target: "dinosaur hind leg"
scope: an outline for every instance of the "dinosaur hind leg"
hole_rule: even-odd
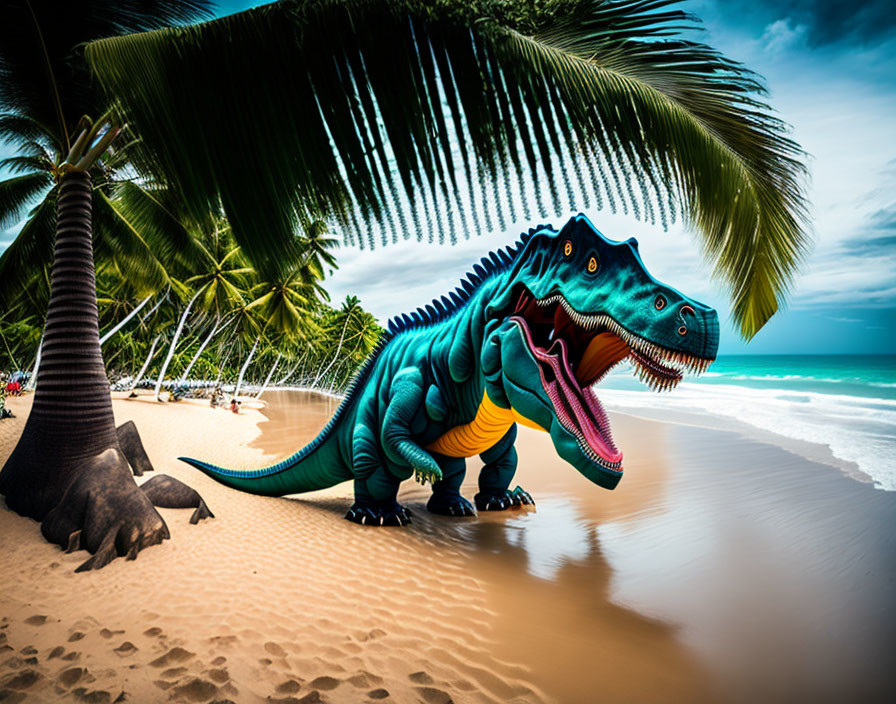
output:
[[[492,511],[503,510],[516,506],[536,504],[530,494],[518,486],[511,492],[509,488],[517,467],[517,455],[514,445],[517,430],[515,423],[496,445],[479,455],[485,464],[479,476],[479,491],[474,498],[477,509]]]
[[[140,486],[146,496],[154,506],[165,508],[196,508],[190,519],[190,524],[196,524],[200,520],[214,516],[198,492],[192,488],[176,479],[167,475],[157,475]]]
[[[344,516],[348,520],[362,525],[385,526],[403,526],[411,523],[411,511],[396,501],[400,480],[380,465],[368,478],[356,478],[354,482],[355,501]]]
[[[433,493],[427,504],[427,510],[437,514],[455,517],[465,517],[474,516],[475,512],[472,504],[460,494],[460,488],[465,477],[466,465],[464,458],[457,458],[438,455],[434,456],[442,471],[443,479],[433,483],[432,487]]]

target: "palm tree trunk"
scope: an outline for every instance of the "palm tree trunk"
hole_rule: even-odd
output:
[[[350,315],[347,315],[343,327],[338,345],[332,359],[325,369],[319,373],[312,384],[312,388],[316,388],[318,381],[322,379],[336,361],[343,345],[344,340],[350,318]]]
[[[26,385],[26,389],[32,390],[36,388],[38,371],[40,366],[44,339],[44,334],[42,334],[39,344],[31,377]]]
[[[71,549],[83,547],[95,554],[78,569],[100,568],[117,555],[136,555],[137,551],[169,537],[166,525],[135,481],[117,437],[108,382],[100,350],[92,240],[92,183],[86,172],[72,171],[61,178],[57,202],[57,218],[51,286],[38,385],[22,435],[0,474],[0,490],[12,510],[40,521],[45,539]]]
[[[148,303],[152,296],[152,295],[147,297],[117,324],[100,338],[99,343],[102,348],[103,344],[117,332]]]
[[[235,335],[227,347],[226,352],[222,358],[219,367],[218,376],[216,377],[215,386],[220,384],[227,362],[228,362],[234,346],[236,342],[236,337]],[[219,353],[220,351],[220,345],[219,347]]]
[[[198,290],[191,299],[181,317],[171,343],[168,354],[163,363],[158,376],[155,388],[155,400],[159,401],[161,388],[167,368],[174,354],[177,343],[193,304],[200,293]]]
[[[260,338],[257,338],[249,355],[242,367],[239,375],[233,396],[238,397],[244,376],[246,370],[251,362],[257,348]]]
[[[269,372],[262,385],[261,389],[255,397],[257,399],[259,399],[266,389],[274,372],[279,364],[281,360],[281,356],[278,354],[277,358],[273,366]]]
[[[283,377],[276,382],[276,386],[282,386],[287,380],[291,378],[298,369],[302,362],[301,360],[295,364]]]
[[[210,332],[204,340],[184,371],[179,381],[180,384],[185,383],[192,368],[214,336],[224,328],[227,324],[221,325],[220,317],[217,317],[213,326]]]
[[[144,363],[140,369],[129,390],[131,392],[133,392],[143,377],[151,362],[158,342],[160,338],[160,334],[157,334],[154,338],[151,345],[150,350]]]

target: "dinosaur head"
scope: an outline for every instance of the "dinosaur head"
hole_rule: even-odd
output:
[[[571,219],[559,233],[546,227],[533,233],[506,276],[506,283],[486,308],[487,325],[482,354],[482,366],[491,400],[511,408],[520,421],[549,431],[558,454],[596,484],[612,490],[622,476],[622,453],[613,440],[610,425],[594,387],[617,364],[628,359],[642,380],[658,391],[674,388],[688,371],[700,374],[715,358],[720,334],[716,311],[655,280],[643,266],[635,239],[616,243],[604,237],[582,214]]]

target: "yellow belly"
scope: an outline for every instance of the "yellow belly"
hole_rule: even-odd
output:
[[[545,429],[519,414],[513,409],[498,408],[485,392],[474,419],[468,424],[453,428],[427,446],[427,448],[447,456],[456,457],[470,457],[481,453],[495,445],[515,422],[540,430]]]

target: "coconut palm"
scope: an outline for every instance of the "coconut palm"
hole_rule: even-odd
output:
[[[19,263],[3,274],[34,273],[28,251],[52,251],[53,266],[37,391],[22,436],[0,473],[0,491],[11,509],[41,521],[44,537],[67,548],[84,547],[94,554],[82,567],[86,569],[101,567],[118,554],[132,554],[169,536],[165,522],[136,485],[120,449],[99,342],[92,233],[92,222],[108,222],[119,234],[106,240],[109,246],[133,241],[131,226],[107,212],[106,173],[100,159],[121,130],[100,120],[93,122],[80,116],[103,114],[105,107],[77,54],[82,43],[115,33],[141,31],[208,15],[204,0],[103,0],[57,3],[30,0],[4,1],[0,34],[0,108],[7,117],[1,138],[13,137],[17,143],[40,140],[39,133],[24,134],[37,124],[49,137],[42,146],[16,155],[34,161],[19,165],[35,176],[20,187],[12,206],[23,209],[48,186],[50,197],[45,196],[2,259]],[[40,156],[49,156],[54,168],[41,172]]]

